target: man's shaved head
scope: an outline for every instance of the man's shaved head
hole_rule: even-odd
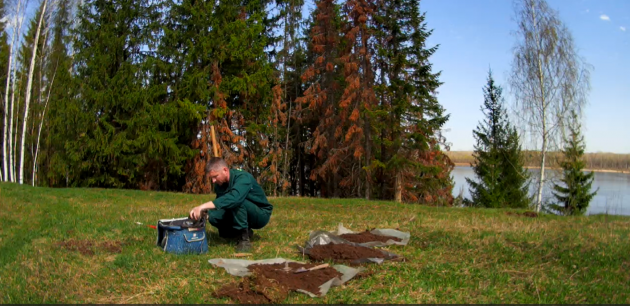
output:
[[[207,162],[206,167],[206,174],[208,174],[213,171],[215,172],[219,172],[220,171],[224,168],[228,168],[228,166],[226,162],[222,158],[216,157],[211,157],[209,161]]]

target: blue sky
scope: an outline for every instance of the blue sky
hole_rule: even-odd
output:
[[[451,117],[445,128],[447,141],[452,144],[451,151],[473,150],[474,140],[471,132],[483,118],[480,108],[483,102],[483,91],[489,68],[492,68],[494,78],[504,89],[504,95],[508,105],[512,103],[507,82],[512,60],[512,48],[516,39],[511,33],[516,29],[512,0],[421,0],[420,10],[426,13],[427,27],[434,30],[428,41],[428,46],[441,45],[430,60],[435,70],[443,72],[440,79],[444,83],[438,90],[438,98]],[[548,0],[549,5],[558,11],[561,19],[571,31],[580,55],[594,68],[591,74],[591,89],[584,119],[582,123],[587,152],[601,152],[630,153],[630,0]]]

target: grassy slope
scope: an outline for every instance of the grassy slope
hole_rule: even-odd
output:
[[[255,259],[281,257],[302,260],[293,247],[306,241],[310,229],[334,230],[339,222],[356,231],[370,227],[395,228],[411,232],[412,239],[407,247],[390,247],[389,251],[404,255],[409,261],[369,266],[370,275],[352,280],[343,287],[334,287],[325,298],[313,299],[298,293],[290,294],[289,303],[630,303],[630,218],[605,216],[570,218],[546,216],[535,219],[509,215],[502,210],[486,210],[435,208],[373,201],[332,199],[280,198],[271,200],[276,206],[270,225],[256,233],[261,236],[255,243]],[[210,253],[199,256],[177,256],[163,253],[155,244],[155,231],[144,225],[156,223],[158,219],[185,216],[191,207],[211,198],[210,196],[120,190],[36,188],[0,183],[0,303],[227,303],[211,296],[212,291],[236,279],[221,269],[213,267],[206,261],[211,258],[230,258],[234,246],[214,236],[215,230],[211,228]],[[68,239],[123,242],[122,253],[118,254],[98,249],[93,257],[59,247],[55,243]]]

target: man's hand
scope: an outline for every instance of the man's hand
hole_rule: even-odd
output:
[[[207,202],[192,209],[189,214],[189,217],[194,220],[198,220],[200,219],[203,212],[204,211],[215,208],[213,202]]]
[[[199,220],[203,211],[204,211],[203,207],[202,206],[204,205],[200,205],[200,206],[195,207],[191,210],[189,214],[189,218],[195,220]]]

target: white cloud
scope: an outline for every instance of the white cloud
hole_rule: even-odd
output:
[[[601,20],[610,21],[610,20],[609,16],[608,16],[604,14],[602,14],[601,16],[600,14],[600,18]]]
[[[18,27],[21,22],[22,24],[22,28],[24,28],[24,16],[19,16],[11,15],[10,17],[6,16],[5,16],[0,20],[1,22],[5,22],[8,29],[9,27],[12,31],[12,29]],[[11,30],[7,32],[11,33]]]
[[[620,30],[625,32],[626,30],[626,28],[622,26],[618,27],[620,28]]]

